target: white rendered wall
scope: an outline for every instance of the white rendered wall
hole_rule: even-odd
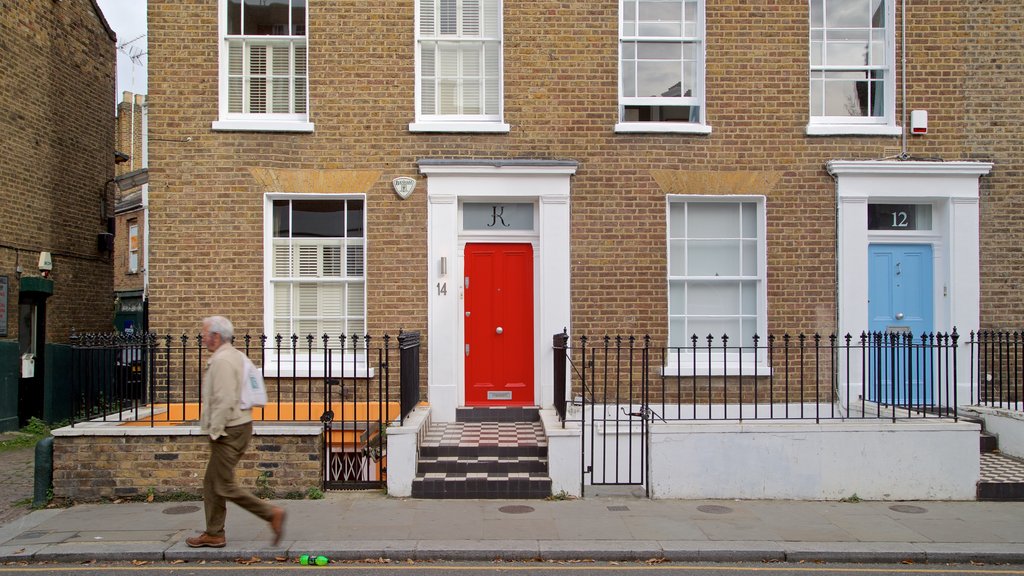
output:
[[[855,495],[868,500],[974,500],[980,473],[977,424],[940,421],[892,421],[836,422],[818,424],[797,422],[715,423],[654,423],[649,458],[651,469],[651,493],[653,498],[716,499],[770,499],[837,500]]]
[[[1006,454],[1020,458],[1024,458],[1024,413],[1019,405],[1014,409],[996,408],[973,406],[968,409],[984,419],[984,427],[987,432],[997,437],[999,451]]]
[[[464,331],[462,289],[464,236],[460,233],[459,204],[463,200],[477,201],[534,202],[538,213],[536,233],[529,241],[535,244],[534,343],[534,402],[542,408],[550,408],[553,403],[553,375],[550,369],[553,363],[552,336],[570,326],[570,294],[569,209],[570,177],[576,170],[576,162],[546,161],[482,161],[419,161],[420,172],[427,176],[428,214],[428,357],[428,385],[427,398],[432,408],[432,419],[442,422],[454,421],[457,407],[464,405]],[[447,283],[447,294],[438,294],[437,283]],[[446,264],[443,270],[440,263],[443,257]]]
[[[831,161],[826,168],[837,180],[837,244],[838,336],[852,334],[855,340],[868,328],[868,246],[870,242],[926,243],[933,246],[933,270],[934,331],[949,332],[956,328],[965,342],[970,331],[979,329],[980,316],[979,178],[991,170],[993,164],[978,162],[855,161]],[[933,230],[925,232],[897,233],[867,230],[867,208],[869,203],[925,203],[933,205]],[[966,347],[961,345],[958,363],[958,401],[965,404],[969,398],[969,357]],[[863,382],[859,364],[851,362],[850,373],[852,382]],[[850,389],[855,403],[863,388],[858,384]],[[839,368],[845,372],[845,362]]]

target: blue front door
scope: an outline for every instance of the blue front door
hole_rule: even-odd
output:
[[[873,335],[871,341],[873,345],[869,353],[869,374],[866,382],[869,400],[889,404],[925,404],[931,401],[932,393],[930,351],[929,346],[922,346],[921,336],[933,332],[933,279],[932,246],[923,244],[870,244],[869,249],[868,279],[869,283],[868,329]],[[909,342],[905,337],[908,333],[912,337]]]

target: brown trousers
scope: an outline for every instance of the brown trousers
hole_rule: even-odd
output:
[[[264,520],[270,521],[273,515],[274,507],[239,486],[235,479],[235,467],[244,454],[252,435],[252,422],[225,428],[226,435],[210,441],[211,453],[203,483],[203,493],[206,521],[206,533],[211,536],[223,537],[226,517],[226,501],[231,501]]]

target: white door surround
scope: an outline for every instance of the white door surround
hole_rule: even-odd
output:
[[[836,179],[837,201],[837,273],[838,335],[851,334],[855,340],[868,328],[868,244],[873,243],[927,243],[933,246],[934,331],[946,333],[956,327],[964,339],[970,330],[977,330],[980,319],[980,269],[979,178],[989,173],[993,164],[980,162],[867,161],[835,161],[827,162],[826,169]],[[931,230],[895,231],[868,230],[868,204],[929,204],[932,208]],[[958,363],[962,383],[967,381],[968,362]],[[966,384],[958,398],[969,398]],[[859,372],[859,366],[850,366],[852,372]],[[851,374],[851,378],[855,383],[860,376]],[[853,398],[861,393],[850,390]]]
[[[463,273],[463,251],[467,239],[480,239],[479,233],[463,233],[460,215],[463,201],[531,202],[536,208],[535,229],[526,240],[534,244],[534,324],[535,400],[543,409],[553,406],[552,336],[570,326],[570,178],[576,171],[578,162],[549,160],[456,160],[422,159],[418,161],[419,172],[427,177],[428,275],[428,399],[433,420],[444,422],[454,421],[456,408],[464,404],[464,328],[462,291]],[[523,235],[509,237],[509,241],[523,241]]]

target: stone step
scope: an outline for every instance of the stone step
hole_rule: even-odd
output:
[[[547,473],[548,463],[546,458],[534,456],[512,457],[489,457],[485,456],[477,457],[453,456],[423,457],[419,459],[418,471],[423,474],[433,473],[452,474],[479,473],[493,473],[497,474],[514,472],[521,473]]]
[[[454,422],[452,423],[436,423],[430,427],[420,447],[421,457],[492,457],[511,458],[519,456],[524,457],[547,457],[547,443],[542,424],[538,422]]]
[[[456,409],[456,422],[536,422],[540,420],[538,407],[534,406],[526,407],[460,407]]]
[[[537,420],[520,421],[475,420],[483,410],[495,418],[515,417],[520,418],[529,416],[521,409],[506,413],[503,409],[472,409],[459,415],[469,420],[446,423],[434,423],[428,430],[421,444],[416,477],[413,481],[412,496],[419,498],[540,499],[551,495],[551,480],[548,474],[547,443],[542,424]]]
[[[447,474],[429,474],[415,479],[412,488],[412,496],[416,498],[460,499],[542,499],[551,496],[551,481],[549,477],[523,473],[510,473],[504,475],[482,474],[451,475]]]
[[[978,483],[977,496],[978,500],[1024,500],[1024,461],[1001,453],[997,452],[982,452],[981,457],[981,479]]]
[[[998,450],[998,438],[995,436],[986,432],[982,432],[980,436],[980,451],[983,453],[990,453]]]

